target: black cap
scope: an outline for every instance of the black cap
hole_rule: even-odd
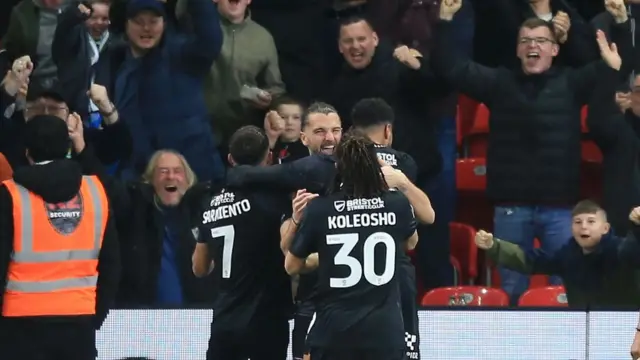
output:
[[[50,115],[37,115],[26,122],[24,132],[24,144],[32,160],[36,162],[63,159],[67,156],[71,143],[66,122],[58,117]]]
[[[57,85],[52,86],[54,87],[46,88],[44,87],[35,82],[30,84],[27,92],[26,101],[30,102],[42,98],[48,98],[60,102],[66,103],[66,101],[62,91],[59,90]]]
[[[127,4],[126,13],[127,19],[133,18],[138,14],[143,11],[150,11],[160,16],[165,17],[165,11],[164,2],[157,0],[129,0]]]

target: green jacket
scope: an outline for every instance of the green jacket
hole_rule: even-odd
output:
[[[285,86],[282,80],[279,67],[277,50],[272,36],[265,28],[252,20],[248,10],[244,21],[239,24],[232,23],[222,16],[220,21],[224,39],[220,54],[213,64],[210,75],[204,79],[204,95],[216,135],[223,139],[229,139],[236,130],[245,125],[254,125],[262,127],[266,111],[262,109],[257,109],[240,97],[240,92],[243,85],[254,86],[269,92],[273,98],[285,92]],[[184,1],[179,0],[176,7],[176,17],[181,23],[185,22]]]
[[[602,239],[596,250],[586,255],[573,238],[564,246],[555,253],[549,254],[540,249],[534,249],[526,252],[517,245],[503,240],[495,240],[493,246],[485,252],[491,260],[498,265],[525,274],[532,274],[555,275],[561,277],[566,290],[567,298],[570,307],[583,309],[588,308],[637,308],[640,304],[640,279],[638,269],[640,265],[640,245],[632,235],[622,238],[608,233]]]

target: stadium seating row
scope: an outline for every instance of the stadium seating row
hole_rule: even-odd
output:
[[[420,302],[422,306],[470,306],[479,307],[483,306],[498,307],[502,307],[509,306],[509,297],[505,292],[499,289],[477,286],[461,286],[455,287],[438,288],[430,291],[423,296]],[[568,307],[564,286],[549,286],[530,289],[521,296],[519,300],[519,306],[526,307]]]

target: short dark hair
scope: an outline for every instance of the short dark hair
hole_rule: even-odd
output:
[[[300,106],[300,107],[304,112],[305,107],[304,103],[297,99],[289,95],[280,95],[275,98],[272,102],[270,106],[270,110],[277,110],[279,106],[286,105],[295,105]]]
[[[66,122],[58,117],[50,115],[37,115],[25,123],[24,142],[30,158],[35,162],[58,160],[66,158],[71,147],[71,143]]]
[[[344,17],[346,18],[341,18],[339,22],[339,30],[340,30],[344,27],[358,23],[363,22],[365,22],[374,32],[375,30],[370,20],[368,20],[365,16],[357,15],[352,15],[354,16]]]
[[[541,27],[545,27],[549,29],[553,41],[557,43],[557,35],[554,28],[553,24],[549,21],[544,20],[537,17],[532,17],[527,19],[521,24],[520,29],[525,28],[529,29],[533,29]]]
[[[384,100],[380,98],[368,98],[358,101],[353,108],[351,114],[351,120],[354,127],[361,128],[367,128],[371,126],[393,124],[395,120],[394,112],[390,105]]]
[[[596,214],[600,212],[606,217],[606,212],[599,204],[592,200],[582,200],[575,205],[572,211],[572,217],[585,214]]]
[[[229,153],[235,162],[239,165],[257,165],[263,161],[269,149],[269,141],[264,131],[256,126],[248,125],[240,128],[231,136],[229,144]]]
[[[308,123],[309,117],[311,114],[315,114],[317,113],[327,115],[333,113],[337,114],[337,110],[331,105],[327,103],[317,101],[319,102],[314,102],[307,108],[305,110],[302,116],[302,129],[304,129]]]

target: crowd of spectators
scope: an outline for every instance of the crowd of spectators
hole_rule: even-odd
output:
[[[214,277],[196,278],[190,261],[195,246],[193,224],[198,221],[200,199],[225,180],[229,139],[240,126],[257,125],[269,136],[273,163],[286,163],[308,155],[310,150],[322,152],[336,128],[301,134],[301,122],[310,104],[321,101],[336,108],[345,130],[351,126],[351,109],[363,98],[381,98],[394,109],[393,147],[412,156],[417,166],[416,185],[428,195],[436,214],[435,223],[418,227],[421,240],[414,256],[422,290],[454,285],[449,226],[456,218],[456,160],[462,153],[457,141],[456,114],[460,92],[487,106],[491,113],[487,153],[487,194],[493,219],[492,224],[473,224],[529,251],[536,237],[545,252],[555,253],[571,242],[575,213],[571,210],[581,197],[581,110],[588,104],[587,135],[599,148],[603,157],[597,174],[603,178],[601,202],[614,234],[623,236],[630,230],[629,211],[640,203],[640,175],[638,167],[640,101],[635,16],[640,10],[637,0],[576,1],[566,0],[443,0],[462,8],[440,7],[439,0],[342,0],[92,0],[80,3],[66,0],[19,0],[0,3],[0,69],[4,75],[0,107],[0,179],[7,179],[27,166],[23,133],[25,122],[42,113],[82,122],[82,129],[74,129],[69,157],[78,161],[86,174],[99,174],[108,189],[120,236],[123,272],[117,303],[119,307],[178,307],[210,304],[217,294]],[[528,276],[500,267],[501,286],[515,303],[528,286]],[[603,289],[589,288],[580,302]],[[549,282],[559,285],[563,279],[552,277]]]

